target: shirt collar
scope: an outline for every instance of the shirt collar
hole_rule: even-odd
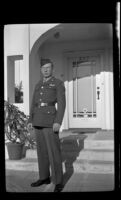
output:
[[[48,78],[47,79],[43,78],[43,83],[46,83],[52,79],[52,76]]]

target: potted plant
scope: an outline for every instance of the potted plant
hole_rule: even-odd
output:
[[[20,159],[24,156],[23,153],[25,151],[25,147],[30,148],[34,148],[36,145],[36,143],[33,136],[32,138],[31,135],[27,128],[27,126],[28,116],[23,113],[25,112],[20,111],[15,105],[11,104],[8,101],[4,101],[4,110],[5,132],[5,139],[8,151],[9,159],[16,160],[16,159]]]

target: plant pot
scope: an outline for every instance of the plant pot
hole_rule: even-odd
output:
[[[18,160],[23,158],[23,150],[24,144],[10,143],[5,144],[7,145],[8,153],[10,161],[11,160]]]

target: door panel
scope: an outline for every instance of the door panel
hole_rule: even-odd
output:
[[[83,59],[82,57],[78,58],[70,58],[69,61],[70,70],[69,79],[69,127],[72,128],[78,128],[85,127],[83,128],[90,127],[100,127],[100,110],[101,106],[100,93],[100,68],[99,57],[97,56],[83,56]]]

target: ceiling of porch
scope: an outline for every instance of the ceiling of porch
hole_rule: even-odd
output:
[[[52,36],[51,35],[47,41],[48,43],[65,42],[83,40],[97,40],[112,39],[112,26],[111,24],[95,23],[72,23],[68,24],[64,23],[65,24],[61,24],[55,27],[55,32]]]

